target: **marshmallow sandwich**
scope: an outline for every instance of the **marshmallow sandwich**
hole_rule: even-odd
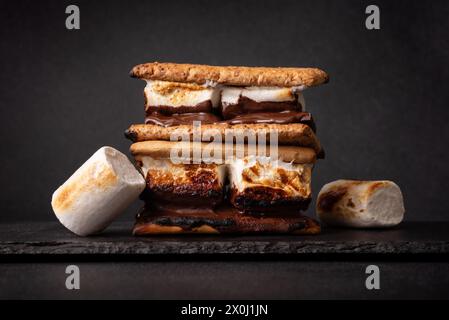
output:
[[[311,177],[316,158],[324,158],[324,152],[316,135],[314,121],[306,106],[303,94],[304,89],[328,82],[328,76],[324,71],[314,68],[219,67],[215,66],[163,63],[140,64],[132,69],[131,76],[145,80],[144,96],[145,124],[132,124],[124,134],[132,141],[131,151],[146,180],[146,187],[141,196],[144,205],[137,217],[134,234],[139,235],[169,233],[274,233],[313,234],[320,232],[320,226],[316,221],[301,214],[308,206],[312,197]]]

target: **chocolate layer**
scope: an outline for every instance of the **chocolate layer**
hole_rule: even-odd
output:
[[[293,197],[293,198],[287,195],[281,190],[277,190],[265,187],[252,187],[244,190],[242,193],[235,190],[231,190],[229,199],[231,204],[240,211],[249,214],[272,213],[282,212],[283,213],[298,213],[307,209],[311,201],[311,198]]]
[[[200,112],[198,113],[187,113],[167,115],[158,112],[154,112],[147,115],[145,119],[145,124],[153,124],[165,127],[181,125],[192,125],[193,121],[201,121],[202,124],[206,124],[217,123],[221,121],[219,117],[211,113]]]
[[[208,190],[203,188],[200,186],[193,186],[182,188],[178,188],[174,191],[169,191],[172,190],[171,186],[165,185],[157,185],[159,186],[154,186],[150,189],[146,188],[139,198],[149,203],[154,203],[160,205],[178,205],[189,209],[200,208],[205,209],[207,208],[212,209],[222,202],[225,193],[221,190],[213,189]]]
[[[215,114],[202,112],[198,113],[188,113],[167,115],[159,112],[154,112],[147,115],[145,119],[145,124],[153,124],[166,127],[181,125],[191,125],[193,121],[201,121],[202,124],[227,123],[232,125],[237,124],[241,124],[274,123],[278,124],[301,123],[305,124],[312,128],[313,131],[316,131],[315,124],[311,114],[306,112],[290,111],[285,111],[281,112],[261,112],[244,114],[238,115],[231,119],[227,120],[221,120],[221,118]]]
[[[317,131],[316,130],[315,124],[311,114],[312,113],[293,111],[285,111],[281,112],[260,112],[237,115],[231,119],[224,121],[230,124],[241,124],[270,123],[282,124],[297,123],[302,123],[307,125],[312,128],[313,131]]]
[[[308,217],[299,214],[274,217],[275,216],[256,216],[241,214],[234,208],[223,206],[215,210],[199,210],[195,212],[187,212],[168,210],[152,207],[144,207],[137,216],[133,232],[136,235],[142,235],[162,233],[230,233],[234,234],[255,233],[284,233],[307,234],[315,234],[320,232],[320,226],[316,221]]]
[[[228,120],[242,114],[266,112],[273,112],[292,111],[301,112],[303,108],[297,99],[291,101],[273,102],[268,101],[260,102],[255,101],[246,97],[241,96],[236,104],[221,103],[220,110],[223,119]],[[162,105],[156,106],[147,106],[146,111],[146,115],[148,116],[155,112],[167,115],[189,113],[200,113],[198,112],[212,113],[213,109],[211,100],[206,100],[194,106],[166,106]]]
[[[246,97],[240,96],[238,101],[236,104],[232,104],[222,103],[220,108],[222,116],[225,120],[231,119],[237,116],[242,114],[264,112],[280,112],[289,110],[290,111],[302,111],[302,107],[298,100],[278,102],[258,102],[253,100]]]

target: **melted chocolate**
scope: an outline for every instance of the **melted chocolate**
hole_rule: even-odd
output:
[[[196,113],[187,113],[167,115],[158,112],[154,112],[147,115],[145,119],[145,124],[153,124],[165,127],[181,125],[192,125],[192,121],[201,121],[202,124],[210,124],[220,122],[220,118],[212,113],[206,113],[202,112]]]
[[[244,190],[244,192],[239,192],[235,189],[231,189],[230,197],[229,199],[231,204],[241,212],[252,214],[277,214],[278,212],[287,213],[298,213],[307,210],[311,200],[310,198],[306,198],[298,197],[294,198],[286,196],[282,190],[275,190],[263,187],[255,187]]]
[[[183,125],[191,125],[193,121],[201,121],[202,124],[218,124],[225,123],[233,125],[236,124],[257,124],[264,123],[268,124],[272,123],[277,124],[302,123],[307,125],[312,128],[313,131],[317,131],[311,114],[306,112],[290,111],[284,111],[282,112],[262,112],[242,114],[228,120],[221,120],[219,116],[211,113],[188,113],[167,115],[158,112],[154,112],[146,116],[145,120],[145,124],[152,124],[164,127]]]
[[[215,210],[198,210],[189,212],[182,209],[176,210],[168,210],[164,208],[149,206],[143,208],[136,218],[136,223],[134,229],[134,235],[140,235],[151,234],[151,226],[156,226],[167,227],[174,226],[182,228],[182,232],[192,232],[192,229],[207,225],[221,233],[319,233],[320,229],[319,225],[315,220],[299,214],[292,215],[262,216],[247,215],[240,213],[237,209],[227,206],[223,206]]]
[[[205,195],[203,189],[198,192],[189,192],[188,190],[183,193],[160,190],[162,188],[154,188],[150,189],[146,188],[139,198],[149,203],[153,203],[158,206],[168,206],[172,205],[179,206],[184,209],[190,209],[201,208],[202,211],[207,208],[212,209],[223,201],[224,193],[214,190],[209,190]]]
[[[290,111],[285,111],[281,112],[261,112],[238,115],[231,119],[224,121],[227,123],[232,125],[237,124],[253,124],[257,123],[278,124],[301,123],[308,125],[313,131],[317,131],[316,130],[315,124],[311,114],[306,112]]]
[[[231,119],[237,116],[242,114],[264,112],[271,112],[294,111],[302,111],[302,107],[298,100],[296,99],[292,101],[272,102],[267,101],[265,102],[258,102],[253,100],[246,97],[240,96],[238,101],[236,104],[232,104],[222,103],[221,108],[221,113],[224,119]]]

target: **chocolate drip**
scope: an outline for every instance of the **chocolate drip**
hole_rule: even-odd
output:
[[[313,118],[311,114],[306,112],[288,111],[284,111],[282,112],[263,112],[242,114],[228,120],[221,120],[217,115],[210,113],[194,113],[174,114],[169,116],[158,112],[154,112],[146,116],[145,121],[146,124],[153,124],[165,127],[181,125],[191,125],[193,121],[201,121],[201,124],[218,124],[225,123],[233,125],[236,124],[259,124],[264,123],[268,124],[273,123],[278,124],[301,123],[308,125],[314,131],[316,130]]]
[[[277,190],[265,187],[253,187],[240,192],[235,189],[231,189],[230,197],[229,200],[232,205],[240,211],[244,213],[259,214],[267,214],[272,213],[277,214],[278,212],[287,213],[296,213],[307,210],[311,200],[311,198],[301,197],[291,197],[285,194],[283,190]]]
[[[201,121],[202,124],[209,124],[216,123],[220,122],[220,118],[212,113],[206,113],[202,112],[196,113],[192,113],[174,114],[169,116],[158,112],[154,112],[146,116],[145,120],[145,124],[153,124],[165,127],[181,125],[192,125],[193,121]]]
[[[298,213],[294,214],[285,214],[274,216],[269,215],[265,216],[246,215],[241,213],[236,209],[228,206],[222,206],[214,210],[197,209],[196,211],[169,210],[161,208],[156,208],[152,206],[145,206],[136,217],[136,224],[134,228],[134,234],[139,235],[151,234],[151,226],[170,227],[175,226],[181,228],[183,232],[191,232],[196,228],[204,226],[208,226],[221,233],[319,233],[320,229],[319,224],[312,219]]]
[[[146,188],[139,198],[147,203],[151,203],[156,207],[164,207],[168,208],[172,205],[176,208],[193,210],[196,208],[202,208],[200,210],[211,209],[221,203],[224,197],[224,193],[217,190],[211,190],[207,191],[201,190],[186,190],[183,192],[173,192],[161,190],[163,186],[154,187],[150,189]]]
[[[238,101],[236,104],[232,104],[222,103],[221,108],[221,114],[224,119],[231,119],[239,115],[243,114],[265,112],[271,112],[294,111],[302,111],[302,107],[297,98],[292,101],[272,102],[268,101],[260,102],[255,101],[246,97],[240,96]]]
[[[265,112],[251,113],[239,115],[231,119],[223,121],[231,125],[236,124],[254,124],[258,123],[277,124],[302,123],[308,125],[313,131],[317,131],[316,130],[315,124],[311,114],[306,112],[289,111],[285,111],[281,112]]]

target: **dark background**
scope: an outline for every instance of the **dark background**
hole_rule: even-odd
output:
[[[123,136],[123,132],[130,124],[143,122],[143,82],[128,78],[128,72],[134,64],[152,61],[185,62],[224,65],[275,66],[316,66],[328,71],[331,83],[305,91],[307,106],[316,119],[319,137],[327,153],[327,158],[316,165],[313,182],[315,196],[324,183],[341,178],[394,180],[401,187],[405,198],[406,220],[447,220],[449,169],[448,137],[449,103],[449,1],[437,1],[256,1],[2,1],[0,7],[0,139],[2,154],[0,158],[0,221],[55,220],[50,204],[51,194],[63,182],[99,147],[109,144],[126,153],[130,143]],[[365,28],[365,7],[376,3],[381,9],[381,30],[369,31]],[[70,4],[79,5],[81,13],[81,30],[65,29],[65,7]],[[137,200],[122,218],[131,220],[139,204]]]

